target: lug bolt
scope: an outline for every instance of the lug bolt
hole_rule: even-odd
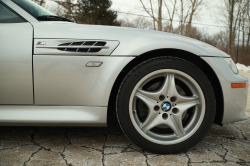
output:
[[[168,118],[168,114],[167,113],[163,113],[162,115],[163,119],[167,120],[166,119]]]
[[[176,108],[173,108],[172,111],[175,115],[176,114],[180,111]]]
[[[162,101],[166,98],[164,97],[166,96],[162,95],[158,98]]]
[[[158,111],[160,108],[157,104],[154,108],[155,111]]]
[[[174,102],[178,99],[175,97],[171,97],[170,100],[172,102]]]

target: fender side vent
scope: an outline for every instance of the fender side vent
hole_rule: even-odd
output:
[[[56,48],[61,51],[76,52],[87,52],[94,53],[98,52],[103,49],[107,49],[110,47],[105,46],[106,44],[106,42],[98,41],[84,41],[80,42],[64,43],[58,45]],[[54,46],[53,48],[55,48]]]
[[[60,44],[59,46],[68,46],[72,43],[62,43],[64,44]],[[59,50],[64,51],[66,49],[64,48],[56,48]]]

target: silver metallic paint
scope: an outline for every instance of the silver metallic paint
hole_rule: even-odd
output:
[[[224,115],[222,124],[223,124],[245,120],[248,118],[245,114],[246,107],[247,101],[248,87],[248,79],[238,74],[234,74],[230,67],[225,61],[223,58],[204,57],[200,57],[204,60],[211,66],[216,73],[217,76],[221,84],[224,100]],[[247,84],[246,88],[238,88],[232,89],[231,87],[231,83],[244,83],[242,82],[246,82]],[[216,111],[220,111],[222,110],[218,110]]]
[[[32,52],[33,32],[33,28],[30,23],[26,22],[27,23],[0,23],[0,84],[0,104],[33,104],[33,93],[32,70]]]
[[[106,126],[107,118],[107,107],[96,107],[74,106],[0,106],[0,126],[6,125],[10,126],[11,125],[16,126],[14,125],[25,126],[40,126],[38,125],[45,126]]]
[[[63,39],[86,40],[119,40],[120,44],[112,53],[110,59],[111,63],[107,61],[99,68],[87,68],[95,70],[87,71],[84,67],[87,60],[85,56],[77,56],[80,59],[75,58],[76,56],[40,55],[34,55],[35,75],[34,74],[35,83],[35,99],[42,104],[52,103],[62,104],[66,100],[66,104],[82,104],[107,106],[108,98],[113,85],[114,81],[124,66],[134,58],[130,56],[138,56],[146,52],[153,50],[167,48],[184,50],[200,56],[229,57],[227,54],[205,43],[189,38],[169,33],[128,28],[88,25],[82,25],[66,22],[39,22],[28,13],[12,2],[8,0],[1,0],[33,25],[34,29],[34,38],[39,39]],[[247,82],[247,79],[232,73],[225,61],[221,58],[216,58],[202,57],[214,70],[218,77],[223,89],[225,109],[223,123],[227,123],[246,119],[244,112],[246,101],[247,88],[239,89],[230,89],[231,82]],[[18,106],[14,108],[13,106],[5,106],[9,108],[8,111],[15,115],[19,109],[26,109],[26,106]],[[88,61],[104,61],[99,57],[93,56]],[[41,106],[32,106],[29,112],[39,110]],[[112,66],[102,68],[103,71],[94,69],[100,69],[107,63]],[[120,56],[126,60],[120,61],[122,59],[114,59]],[[30,70],[25,75],[29,77]],[[87,86],[81,86],[82,81]],[[97,97],[97,101],[92,101],[94,98]],[[71,87],[74,91],[69,93]],[[85,95],[78,93],[87,92]],[[101,113],[97,112],[98,115],[102,114],[107,111]],[[79,86],[79,89],[73,86]],[[18,118],[17,115],[12,118]],[[9,28],[5,27],[4,31]],[[97,90],[102,91],[97,93]],[[25,65],[31,65],[30,63]],[[93,87],[97,87],[95,90]],[[85,64],[79,63],[84,62]],[[44,89],[45,93],[42,92]],[[17,65],[22,65],[18,63]],[[96,77],[98,75],[101,77]],[[21,103],[26,103],[22,101]],[[47,123],[47,121],[42,122]]]
[[[110,93],[114,83],[119,74],[126,64],[127,64],[135,57],[130,57],[90,56],[69,56],[47,55],[33,55],[34,67],[34,83],[35,105],[75,105],[98,106],[107,106]],[[84,67],[90,61],[100,61],[104,63],[99,67]]]

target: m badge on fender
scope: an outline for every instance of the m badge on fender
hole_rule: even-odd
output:
[[[44,41],[40,42],[39,42],[35,45],[46,45],[46,42]]]

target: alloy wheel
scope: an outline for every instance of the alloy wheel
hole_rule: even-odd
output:
[[[132,92],[129,102],[129,113],[132,123],[135,128],[143,137],[152,142],[163,145],[167,145],[176,144],[184,141],[191,137],[199,128],[203,120],[205,113],[205,100],[203,92],[197,82],[190,76],[182,71],[171,69],[161,69],[148,74],[137,83]],[[144,107],[139,107],[139,103],[143,103]],[[156,87],[152,89],[144,87]],[[144,114],[144,118],[142,118],[142,114]]]

